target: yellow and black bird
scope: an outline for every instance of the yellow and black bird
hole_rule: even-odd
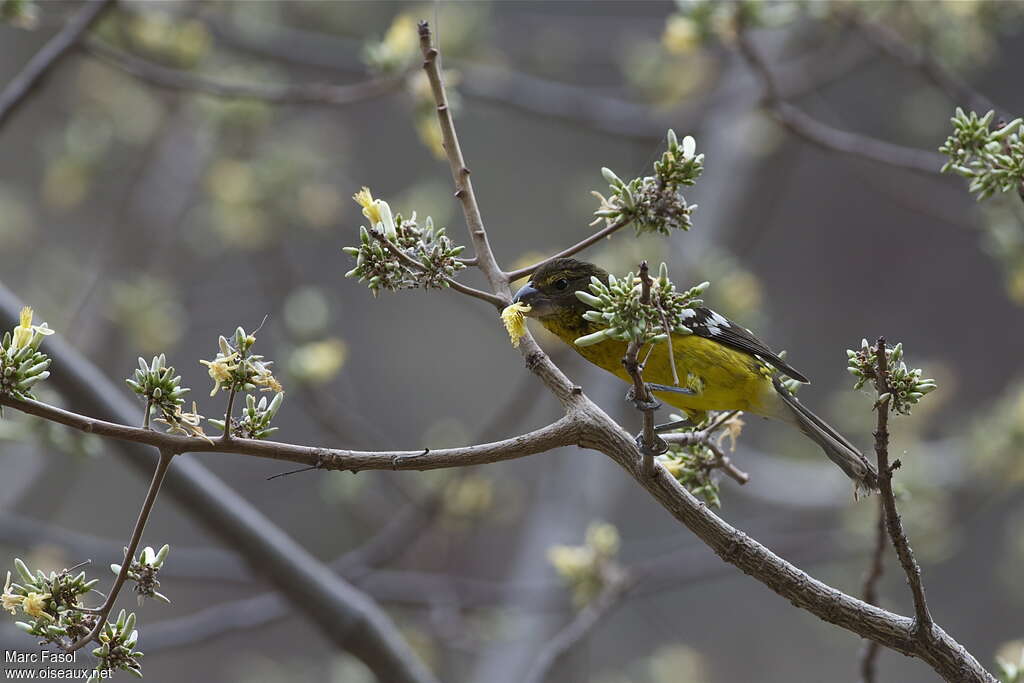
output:
[[[739,410],[783,421],[795,426],[821,448],[829,458],[860,486],[872,490],[877,488],[877,470],[849,441],[804,406],[782,385],[777,372],[806,384],[807,378],[783,360],[747,330],[710,309],[698,307],[684,310],[682,323],[693,332],[688,335],[673,334],[671,344],[676,372],[684,391],[654,391],[660,400],[684,411],[692,422],[700,422],[708,411]],[[590,362],[629,382],[630,378],[621,362],[628,342],[609,339],[587,346],[577,346],[573,340],[598,331],[601,326],[582,317],[591,308],[576,296],[576,292],[588,292],[592,276],[607,284],[609,274],[593,264],[569,258],[555,259],[535,271],[530,281],[516,293],[513,301],[530,306],[528,316],[536,319]],[[668,343],[655,344],[644,365],[643,379],[653,384],[673,385],[673,372]]]

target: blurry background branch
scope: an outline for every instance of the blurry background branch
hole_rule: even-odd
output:
[[[39,86],[47,74],[67,53],[101,16],[106,9],[113,5],[115,0],[85,0],[84,4],[70,20],[25,65],[22,69],[0,92],[0,127],[14,110],[24,102],[34,88]]]
[[[409,649],[389,618],[365,595],[331,572],[251,505],[195,461],[179,458],[167,475],[163,489],[189,514],[240,554],[252,569],[264,576],[298,608],[302,610],[336,643],[364,661],[385,680],[425,682],[435,679]],[[48,354],[63,368],[53,382],[70,405],[83,405],[108,418],[128,422],[137,416],[137,408],[91,363],[58,339],[50,339]],[[118,446],[117,453],[130,465],[145,472],[151,469],[154,458],[148,450],[126,442]],[[0,283],[0,316],[5,326],[16,319],[21,306],[12,293]]]

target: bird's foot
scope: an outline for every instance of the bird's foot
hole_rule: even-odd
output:
[[[659,456],[665,453],[669,450],[668,444],[660,437],[656,435],[652,444],[646,441],[642,432],[635,436],[635,441],[642,455],[646,456],[655,457]]]

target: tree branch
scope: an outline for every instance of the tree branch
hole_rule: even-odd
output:
[[[4,123],[9,115],[24,101],[34,88],[40,84],[45,76],[67,53],[108,7],[113,5],[114,0],[87,0],[77,14],[71,18],[61,30],[35,54],[23,68],[7,85],[0,94],[0,126]]]
[[[903,653],[921,657],[948,681],[997,683],[967,650],[936,626],[929,643],[922,643],[914,634],[914,621],[867,604],[813,578],[717,517],[662,468],[655,468],[653,477],[641,470],[642,456],[632,438],[562,373],[528,334],[520,340],[520,351],[526,359],[527,367],[537,375],[570,412],[583,420],[578,445],[601,451],[613,459],[670,512],[725,560],[753,576],[783,597],[820,618]],[[455,135],[438,67],[438,53],[431,43],[429,27],[421,21],[420,32],[425,68],[431,81],[451,170],[483,271],[496,294],[508,296],[508,281],[497,264],[490,250]]]
[[[748,483],[751,476],[734,465],[731,460],[718,445],[711,440],[715,432],[741,411],[727,411],[707,427],[698,431],[669,433],[662,435],[662,439],[669,444],[692,445],[700,444],[708,448],[715,456],[717,468],[721,470],[740,485]]]
[[[925,641],[930,641],[933,622],[927,604],[921,577],[921,571],[903,528],[892,487],[893,471],[899,467],[899,460],[890,465],[888,454],[888,417],[890,404],[886,349],[884,337],[879,337],[876,348],[877,360],[875,379],[875,386],[879,396],[887,396],[876,404],[877,426],[874,436],[879,476],[879,485],[888,533],[907,578],[913,597],[916,617],[914,627],[916,636]]]
[[[103,603],[99,608],[81,610],[96,615],[96,622],[90,632],[71,645],[67,651],[73,652],[88,644],[98,637],[107,619],[126,580],[143,532],[170,464],[175,454],[166,450],[160,450],[159,458],[150,485],[136,521],[117,576]]]
[[[885,507],[880,497],[877,507],[877,517],[875,541],[870,568],[865,578],[862,591],[864,601],[871,605],[878,605],[878,583],[884,571],[884,552],[886,545]],[[876,662],[880,647],[877,642],[869,641],[865,646],[862,652],[860,667],[862,683],[876,683]]]
[[[943,679],[952,683],[998,683],[966,649],[936,625],[932,627],[932,638],[926,643],[917,637],[913,619],[891,613],[846,594],[812,577],[720,518],[688,492],[678,481],[662,468],[657,468],[653,477],[646,476],[639,467],[640,455],[632,437],[602,413],[588,413],[598,424],[583,431],[582,446],[601,450],[610,456],[679,521],[687,527],[722,558],[758,580],[782,597],[819,618],[902,653],[918,657],[929,664]]]
[[[362,661],[382,679],[399,683],[434,683],[435,679],[404,640],[389,617],[366,595],[334,574],[247,501],[192,458],[180,459],[166,477],[163,488],[198,524],[240,554],[255,573],[267,579],[338,648],[344,648]],[[56,335],[47,338],[47,353],[60,370],[49,379],[72,405],[85,406],[111,420],[128,423],[137,420],[137,403],[130,400],[95,367]],[[151,475],[151,449],[124,442],[113,452],[131,466]],[[10,324],[17,320],[22,304],[0,283],[0,316]]]
[[[874,138],[835,128],[816,119],[782,99],[774,77],[766,62],[753,45],[746,29],[740,24],[737,33],[737,43],[740,53],[762,84],[764,105],[780,124],[799,137],[821,148],[916,172],[937,175],[946,159],[936,152],[902,146]]]
[[[643,364],[638,361],[638,354],[643,344],[640,339],[633,339],[627,347],[626,354],[620,361],[632,379],[633,385],[629,396],[637,409],[643,413],[643,427],[639,442],[643,459],[642,466],[646,476],[653,476],[655,468],[655,457],[667,451],[668,446],[655,432],[654,412],[661,406],[642,377]],[[639,267],[639,275],[641,283],[640,305],[646,306],[650,304],[652,283],[647,262],[643,260]]]
[[[461,204],[471,239],[474,245],[477,265],[487,278],[495,293],[507,301],[511,299],[507,278],[497,263],[490,246],[473,189],[469,169],[461,151],[443,82],[439,51],[433,46],[431,32],[427,21],[422,21],[419,25],[420,44],[423,57],[423,67],[428,77],[437,107],[438,120],[441,128],[444,147],[456,189],[455,196]]]
[[[465,285],[450,277],[445,276],[444,280],[450,288],[467,295],[484,301],[493,305],[500,309],[508,305],[508,299]],[[369,233],[373,238],[381,242],[391,253],[408,266],[427,273],[427,268],[420,262],[402,250],[384,235],[371,228]],[[473,265],[476,265],[475,259]]]
[[[225,98],[249,98],[277,104],[313,104],[339,107],[375,99],[399,91],[405,83],[407,74],[379,78],[349,85],[339,85],[324,83],[281,84],[277,83],[236,83],[163,66],[118,49],[100,40],[91,39],[84,42],[84,49],[90,55],[143,81],[157,87],[177,91],[198,93]]]
[[[511,271],[505,274],[508,280],[512,282],[532,274],[536,270],[556,259],[572,256],[616,232],[630,223],[632,219],[622,218],[609,225],[572,246],[565,249],[548,258],[533,265]]]
[[[615,608],[626,595],[633,584],[627,574],[607,578],[605,585],[599,594],[578,613],[575,618],[550,640],[534,661],[524,679],[524,683],[544,683],[551,668],[574,646],[589,635],[592,631],[611,610]]]
[[[861,12],[854,10],[849,13],[848,21],[873,45],[910,68],[918,71],[955,102],[963,104],[981,113],[993,110],[1003,116],[1008,112],[994,103],[986,96],[955,75],[924,50],[916,50],[894,29],[886,25],[870,21]]]
[[[578,443],[577,435],[581,424],[578,416],[568,415],[545,427],[501,441],[464,447],[413,451],[361,451],[289,444],[280,442],[235,438],[227,442],[165,433],[96,419],[36,401],[16,399],[6,395],[0,395],[0,404],[25,413],[67,426],[82,432],[128,442],[143,444],[174,453],[230,453],[298,463],[319,469],[357,472],[367,470],[427,470],[493,463],[523,457]]]

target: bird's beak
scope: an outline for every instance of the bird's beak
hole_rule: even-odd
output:
[[[529,282],[517,291],[512,300],[513,303],[521,303],[531,305],[539,294],[539,291],[533,287]]]

